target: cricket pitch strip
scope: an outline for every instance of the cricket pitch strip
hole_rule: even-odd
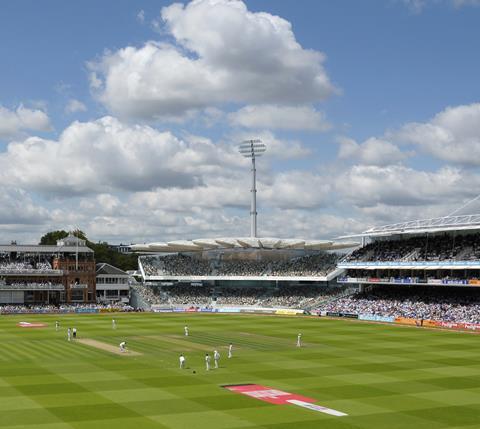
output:
[[[81,339],[76,340],[78,343],[97,348],[101,350],[110,352],[118,355],[127,356],[139,356],[143,354],[138,352],[128,350],[125,352],[120,351],[119,347],[110,344],[95,340],[86,338]]]

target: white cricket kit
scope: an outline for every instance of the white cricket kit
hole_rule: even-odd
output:
[[[189,334],[188,328],[189,327],[185,326],[184,331],[185,336],[188,336]]]
[[[125,342],[121,342],[119,346],[120,347],[120,351],[122,352],[126,351],[125,350],[126,343]]]
[[[209,371],[210,369],[210,363],[211,359],[210,356],[206,356],[205,358],[206,366],[206,370]]]
[[[215,351],[214,354],[214,360],[215,368],[218,369],[218,362],[220,358],[220,355],[218,351]]]
[[[115,319],[112,319],[112,328],[115,329],[116,329],[116,323]]]
[[[232,354],[233,346],[232,344],[229,345],[228,354],[228,358],[232,358]]]
[[[179,360],[180,364],[180,367],[181,369],[185,367],[185,358],[184,356],[180,356]]]
[[[301,347],[301,336],[303,335],[299,334],[298,333],[297,340],[297,347]]]

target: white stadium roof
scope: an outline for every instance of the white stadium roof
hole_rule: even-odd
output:
[[[333,250],[357,247],[360,243],[342,241],[320,240],[286,239],[268,237],[264,238],[240,237],[232,237],[228,238],[208,239],[182,240],[178,240],[166,242],[157,242],[141,244],[135,244],[131,246],[132,251],[148,253],[168,253],[211,250],[212,249],[230,249],[235,248],[242,249],[282,249],[305,250]]]
[[[448,216],[443,217],[417,220],[386,225],[377,227],[373,227],[361,233],[339,237],[339,239],[347,239],[363,237],[378,237],[402,234],[421,234],[442,232],[472,230],[480,230],[480,214],[474,215]]]

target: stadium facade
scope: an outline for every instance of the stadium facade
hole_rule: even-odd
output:
[[[360,234],[341,237],[351,239],[361,239],[363,246],[340,260],[337,267],[346,271],[339,279],[339,282],[364,285],[373,284],[444,286],[480,286],[480,215],[467,215],[465,216],[449,216],[387,225],[371,228]]]
[[[0,245],[0,304],[51,304],[56,305],[64,303],[92,303],[96,301],[96,268],[93,250],[86,246],[86,241],[71,235],[58,241],[56,245],[20,245],[14,244]]]

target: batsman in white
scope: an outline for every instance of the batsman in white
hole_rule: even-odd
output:
[[[210,370],[210,366],[211,358],[207,352],[205,356],[206,370],[208,371]]]
[[[180,369],[184,369],[185,368],[185,364],[186,360],[183,354],[181,354],[179,358]]]
[[[220,354],[217,350],[214,350],[214,361],[215,369],[218,369],[219,365],[217,364],[219,364]]]

